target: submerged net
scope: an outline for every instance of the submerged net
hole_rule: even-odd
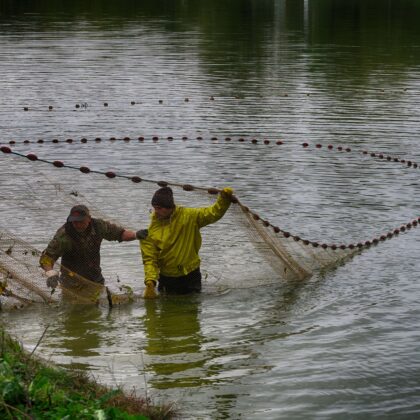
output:
[[[73,287],[60,286],[53,294],[46,286],[46,277],[39,265],[39,256],[55,233],[64,223],[72,206],[76,204],[88,205],[93,217],[107,220],[134,231],[148,227],[150,216],[150,201],[154,192],[159,186],[170,185],[173,189],[176,204],[188,207],[204,207],[214,202],[219,190],[140,178],[136,176],[109,172],[94,171],[87,167],[70,166],[60,161],[41,160],[33,154],[24,155],[2,146],[2,192],[0,202],[1,219],[0,228],[0,282],[1,300],[3,307],[17,307],[34,302],[56,303],[64,299],[74,302],[116,304],[131,301],[141,295],[144,281],[143,268],[137,241],[123,243],[103,241],[101,249],[101,267],[107,283],[103,286],[75,274]],[[200,253],[202,262],[203,286],[208,293],[221,293],[230,288],[245,288],[287,280],[297,280],[309,277],[317,270],[334,267],[370,246],[391,238],[400,232],[394,231],[372,240],[354,244],[329,244],[307,240],[273,225],[242,204],[239,197],[234,202],[224,217],[218,222],[202,229],[203,243]],[[416,220],[407,224],[401,231],[418,225]],[[60,269],[59,260],[54,268]]]

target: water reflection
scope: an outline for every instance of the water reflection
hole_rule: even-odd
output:
[[[263,288],[259,290],[236,292],[217,303],[207,296],[173,296],[144,301],[145,313],[141,318],[145,328],[146,342],[143,348],[147,360],[146,367],[152,374],[151,385],[157,389],[166,389],[176,387],[197,387],[214,383],[230,382],[233,378],[244,377],[250,374],[270,370],[271,366],[252,350],[256,344],[261,345],[268,341],[287,338],[292,335],[305,333],[290,327],[288,320],[296,305],[300,306],[302,293],[309,287],[311,291],[318,287],[318,283],[310,284],[301,280],[277,287]],[[259,300],[258,311],[249,310],[250,299]],[[202,305],[206,312],[204,326],[201,325]],[[227,320],[222,315],[223,311],[230,311]]]
[[[186,0],[98,2],[75,1],[65,7],[51,0],[27,2],[0,2],[0,28],[2,69],[0,124],[7,140],[125,135],[211,135],[285,137],[286,144],[306,141],[350,145],[416,158],[417,152],[420,33],[418,0],[285,0],[246,0],[199,2]],[[108,361],[115,362],[115,375],[131,387],[143,381],[142,361],[135,358],[143,348],[151,386],[171,401],[191,388],[191,396],[181,403],[193,418],[240,418],[246,411],[253,418],[338,418],[354,412],[354,418],[381,417],[397,413],[407,417],[418,411],[418,308],[415,297],[419,295],[417,251],[420,243],[414,233],[369,251],[335,272],[302,284],[233,292],[225,296],[160,300],[113,311],[111,321],[102,308],[80,306],[35,316],[35,312],[10,314],[8,327],[35,346],[43,330],[42,320],[55,320],[41,344],[54,359],[74,360],[81,367],[96,371],[110,385],[114,379],[105,372]],[[197,154],[176,149],[105,148],[55,148],[44,145],[33,151],[57,159],[72,153],[65,163],[91,164],[96,158],[96,168],[125,170],[131,174],[150,175],[205,185],[230,183],[246,195],[250,206],[292,231],[314,239],[374,236],[415,214],[417,179],[403,170],[327,155],[297,155],[294,149],[245,149],[235,146],[197,146]],[[22,112],[23,105],[52,105],[55,111]],[[75,102],[89,102],[89,108],[73,113]],[[130,99],[143,99],[143,105],[129,106]],[[103,108],[105,99],[113,106]],[[27,221],[16,217],[24,227]]]
[[[174,387],[193,386],[200,386],[203,381],[199,374],[206,361],[206,357],[201,351],[203,337],[201,333],[199,316],[201,311],[201,306],[199,298],[194,296],[171,296],[153,300],[145,300],[145,308],[146,312],[143,318],[147,342],[144,348],[146,355],[150,356],[151,363],[147,366],[157,375],[150,382],[153,387],[162,389]]]
[[[106,329],[107,324],[103,320],[103,309],[95,305],[75,305],[65,304],[61,311],[56,317],[56,321],[49,330],[49,335],[55,338],[53,339],[54,347],[61,350],[61,354],[68,357],[79,358],[97,356],[101,355],[102,341],[101,336]],[[74,367],[88,367],[88,364],[78,362],[71,365]]]

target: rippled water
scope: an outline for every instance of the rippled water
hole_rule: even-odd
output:
[[[378,36],[368,37],[370,25],[361,26],[355,39],[350,15],[336,22],[327,21],[330,35],[321,35],[314,16],[324,12],[319,2],[298,2],[303,10],[287,15],[291,2],[281,2],[272,10],[269,2],[264,2],[256,23],[246,14],[246,25],[235,26],[236,19],[224,16],[234,29],[217,19],[201,22],[199,13],[184,18],[181,2],[176,2],[177,13],[148,14],[140,8],[134,16],[116,19],[112,14],[93,19],[83,14],[71,19],[64,14],[44,22],[41,14],[12,16],[0,22],[0,118],[1,142],[16,140],[15,150],[94,168],[208,186],[232,185],[244,202],[282,228],[315,240],[352,242],[371,238],[418,217],[418,170],[397,163],[375,160],[358,152],[367,149],[420,162],[418,110],[420,103],[419,38],[411,25],[402,43],[383,28],[405,22],[391,19],[375,26]],[[3,315],[3,323],[31,349],[49,324],[49,330],[36,352],[55,362],[89,370],[98,380],[147,392],[155,400],[177,400],[184,418],[415,418],[420,411],[419,306],[419,235],[416,229],[369,250],[331,272],[318,273],[306,282],[232,291],[227,294],[162,299],[156,302],[140,302],[110,311],[102,307],[35,308]],[[143,136],[147,142],[67,144],[22,144],[22,140]],[[350,146],[353,153],[301,148],[302,142]],[[0,178],[11,171],[6,155],[2,155]],[[284,140],[284,145],[262,145],[261,139]],[[258,145],[237,142],[240,137],[260,139]],[[155,144],[150,139],[154,134],[162,138]],[[246,271],[246,259],[238,270]],[[241,10],[236,2],[230,11]],[[162,139],[173,135],[173,143]]]

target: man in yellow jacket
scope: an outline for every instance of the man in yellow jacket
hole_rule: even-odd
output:
[[[145,285],[144,298],[154,298],[158,296],[155,288],[157,284],[159,292],[174,294],[184,294],[201,291],[201,279],[199,251],[202,242],[200,228],[215,222],[222,218],[228,209],[231,203],[233,192],[232,188],[224,188],[219,195],[217,200],[213,205],[203,208],[188,208],[175,205],[171,187],[162,187],[155,192],[151,203],[154,209],[151,219],[147,238],[142,240],[140,244],[145,274]]]

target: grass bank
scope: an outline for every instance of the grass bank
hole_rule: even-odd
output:
[[[24,350],[19,343],[11,338],[0,326],[0,419],[30,419],[34,420],[57,419],[67,420],[74,419],[117,420],[172,419],[176,417],[176,413],[172,404],[157,406],[152,405],[148,399],[126,394],[119,388],[114,389],[98,384],[85,374],[52,367]]]

